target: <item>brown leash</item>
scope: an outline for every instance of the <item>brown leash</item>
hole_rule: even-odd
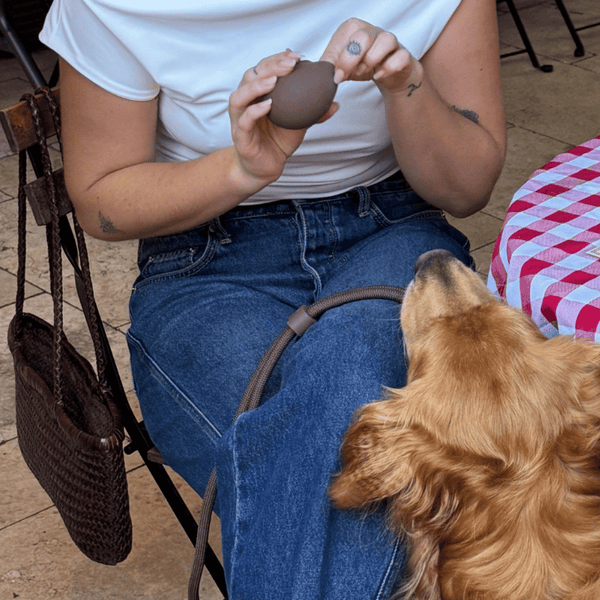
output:
[[[405,289],[391,286],[368,286],[337,293],[322,299],[307,307],[302,305],[288,320],[285,328],[264,355],[252,376],[247,386],[234,418],[234,422],[241,414],[258,406],[265,386],[277,362],[292,339],[301,337],[308,328],[315,323],[322,314],[331,308],[355,301],[370,299],[383,299],[402,303]],[[217,491],[216,469],[212,470],[203,498],[203,506],[200,514],[194,560],[188,588],[188,600],[198,600],[199,588],[203,570],[212,514]]]

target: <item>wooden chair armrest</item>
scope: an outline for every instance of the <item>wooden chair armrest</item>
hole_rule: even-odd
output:
[[[21,101],[13,106],[0,110],[0,120],[8,141],[10,149],[14,152],[19,152],[36,144],[37,140],[31,115],[25,101]],[[50,137],[55,134],[54,126],[51,114],[45,96],[39,93],[36,97],[40,105],[46,137]],[[60,104],[60,97],[59,86],[52,90],[56,97]]]

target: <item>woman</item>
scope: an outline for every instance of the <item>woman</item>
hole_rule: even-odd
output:
[[[259,0],[155,1],[117,0],[56,0],[40,39],[61,54],[61,88],[66,182],[80,222],[89,234],[109,241],[140,238],[139,273],[131,299],[131,327],[128,335],[135,386],[151,437],[171,465],[201,494],[212,467],[217,466],[225,570],[230,598],[364,599],[389,597],[404,575],[407,542],[387,535],[383,511],[357,515],[332,507],[326,494],[331,475],[339,468],[338,446],[355,409],[380,397],[382,384],[399,388],[406,378],[397,305],[383,301],[363,301],[329,311],[285,352],[269,383],[262,406],[231,423],[247,381],[265,351],[297,307],[338,291],[364,285],[407,285],[417,256],[431,248],[446,248],[470,265],[467,239],[447,224],[443,212],[463,218],[486,205],[504,161],[505,142],[494,0]],[[277,128],[266,118],[271,106],[262,99],[302,56],[334,63],[338,93],[323,122],[301,132]]]

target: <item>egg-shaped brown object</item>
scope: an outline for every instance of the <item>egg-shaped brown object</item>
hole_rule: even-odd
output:
[[[274,89],[264,96],[264,100],[272,98],[272,107],[267,116],[271,122],[280,127],[288,129],[303,129],[315,124],[323,117],[331,105],[338,86],[334,82],[334,64],[324,61],[315,62],[307,61],[299,61],[291,73],[278,79]]]

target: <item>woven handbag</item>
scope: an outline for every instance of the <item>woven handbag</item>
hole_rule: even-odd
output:
[[[38,104],[34,95],[23,96],[31,110],[40,147],[51,220],[47,228],[48,252],[55,323],[51,324],[34,315],[23,312],[26,252],[26,153],[22,151],[19,158],[18,278],[15,315],[9,327],[8,341],[14,360],[16,384],[16,420],[19,445],[26,464],[54,503],[71,537],[79,549],[92,560],[103,564],[114,565],[124,560],[131,550],[132,532],[123,450],[124,432],[119,411],[112,398],[105,376],[105,362],[98,327],[99,317],[94,299],[84,235],[73,214],[84,289],[82,303],[94,345],[98,375],[91,365],[66,339],[63,326],[62,272],[59,221],[59,189],[54,179]],[[55,127],[60,141],[60,128],[58,107],[48,88],[43,89],[55,121]]]

